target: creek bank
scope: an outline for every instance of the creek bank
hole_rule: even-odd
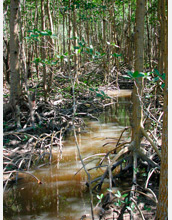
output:
[[[71,131],[73,122],[73,100],[69,90],[68,94],[55,96],[52,95],[46,103],[37,95],[34,110],[34,127],[31,121],[29,109],[26,101],[20,100],[20,107],[21,127],[17,128],[12,112],[7,112],[4,116],[4,124],[3,128],[4,130],[3,139],[4,143],[3,152],[3,180],[5,187],[9,181],[13,180],[16,172],[19,171],[23,172],[28,170],[32,167],[37,167],[51,163],[53,147],[57,147],[61,154],[63,146],[62,141],[63,137],[67,135]],[[105,108],[115,102],[115,98],[107,94],[103,87],[98,89],[86,89],[85,92],[76,89],[76,113],[74,121],[76,128],[78,128],[80,133],[84,129],[85,125],[83,118],[86,117],[95,120]],[[9,90],[5,90],[5,94],[7,94]],[[5,102],[7,102],[7,96],[5,96]],[[112,94],[115,90],[111,91]]]
[[[89,197],[85,184],[87,178],[83,170],[74,176],[75,172],[77,172],[81,165],[78,156],[76,161],[77,150],[72,133],[68,133],[67,138],[63,139],[63,153],[59,165],[57,162],[58,156],[58,148],[54,147],[57,151],[54,151],[53,159],[51,164],[37,169],[31,169],[30,172],[42,181],[43,184],[38,184],[32,177],[25,175],[25,178],[21,180],[5,191],[6,198],[4,202],[4,211],[5,217],[10,217],[6,219],[10,219],[15,220],[20,218],[25,219],[43,219],[52,220],[56,219],[63,220],[78,220],[82,214],[86,213],[90,210]],[[105,112],[101,113],[99,117],[99,121],[95,120],[89,120],[85,118],[86,128],[84,133],[79,133],[78,135],[82,156],[85,157],[93,153],[103,152],[107,152],[107,147],[102,147],[102,144],[106,142],[106,137],[111,137],[118,138],[124,126],[128,126],[130,122],[128,117],[130,101],[126,99],[108,107]],[[97,172],[94,173],[93,177],[97,175]],[[57,212],[57,204],[59,208]],[[69,210],[68,214],[65,210]],[[97,202],[96,198],[95,204]],[[125,107],[126,113],[124,110]],[[14,199],[15,203],[13,204]]]
[[[47,216],[46,219],[54,219],[48,216],[45,212],[45,208],[49,203],[48,199],[51,194],[51,205],[49,205],[49,210],[46,209],[49,214],[50,208],[52,213],[54,212],[53,207],[57,205],[58,203],[62,205],[70,211],[69,215],[59,214],[59,220],[65,219],[79,219],[83,213],[87,213],[87,217],[89,217],[89,204],[87,204],[86,208],[80,210],[81,212],[79,217],[77,213],[77,218],[75,213],[77,205],[75,196],[82,194],[84,186],[84,192],[86,187],[85,183],[88,179],[82,175],[84,174],[77,174],[73,179],[73,169],[71,166],[71,157],[76,154],[76,147],[72,147],[71,144],[73,138],[71,135],[71,139],[68,140],[66,144],[62,141],[63,147],[63,153],[62,159],[59,164],[58,172],[53,160],[47,174],[45,172],[48,166],[42,167],[31,173],[34,175],[44,183],[38,187],[36,182],[32,180],[30,184],[26,181],[26,185],[21,186],[21,190],[18,194],[16,191],[16,196],[21,193],[24,196],[25,189],[27,192],[28,185],[34,185],[33,189],[28,191],[33,193],[31,200],[38,201],[43,201],[33,204],[37,205],[38,210],[31,213],[36,215],[40,212],[42,217],[43,213]],[[102,145],[104,146],[103,149],[105,154],[112,148],[115,143],[110,145],[105,146],[105,143],[108,141],[107,137],[111,137],[117,141],[123,129],[130,124],[129,118],[124,115],[123,112],[122,103],[118,102],[113,110],[109,109],[105,116],[99,115],[99,120],[102,116],[104,122],[109,122],[107,125],[103,124],[100,126],[104,129],[97,133],[92,123],[95,124],[94,120],[89,122],[89,126],[84,127],[83,130],[78,127],[78,131],[79,137],[84,137],[79,140],[83,147],[81,152],[82,152],[83,157],[87,157],[86,151],[88,151],[90,156],[90,154],[102,153]],[[153,219],[155,214],[155,205],[150,203],[151,201],[138,193],[135,198],[137,200],[140,195],[139,203],[144,214],[147,219]],[[118,201],[114,200],[119,204],[112,204],[108,203],[106,208],[103,203],[98,206],[104,209],[106,215],[102,216],[102,219],[117,219],[122,211],[122,207],[120,206]],[[124,175],[118,179],[117,186],[122,186],[124,183],[124,187],[120,188],[118,187],[112,189],[116,190],[112,193],[117,194],[118,189],[121,192],[127,189],[128,185],[125,185],[126,183],[130,183],[132,179],[131,176],[132,170],[128,171],[128,176]],[[151,189],[155,190],[157,186],[155,180],[156,174],[150,182],[153,185],[150,185]],[[101,195],[105,189],[109,187],[107,182],[106,182],[101,192],[96,195]],[[123,219],[129,219],[129,213],[126,211],[123,215]],[[88,134],[89,138],[88,141],[90,146],[85,145],[85,139]],[[135,210],[136,211],[135,216],[136,219],[140,219],[139,213]],[[49,140],[47,136],[41,136],[45,142]],[[88,168],[95,166],[94,161],[88,165]],[[41,198],[42,192],[44,196],[44,199],[38,199],[38,194]],[[128,113],[130,104],[129,101],[126,108]],[[56,154],[57,156],[58,148],[59,147],[56,146],[52,147],[57,149]],[[95,171],[96,175],[93,176],[93,178],[97,176],[99,172]],[[139,177],[143,182],[144,175]],[[83,200],[81,196],[79,203],[80,205]],[[70,201],[74,201],[72,203],[68,208]],[[111,117],[111,114],[115,114],[115,117]],[[39,165],[43,165],[46,164],[42,161],[43,162]],[[53,194],[54,190],[54,185],[56,194]],[[21,200],[23,204],[23,198],[21,195]],[[126,106],[126,102],[124,99],[123,102]],[[126,134],[125,139],[130,135]],[[87,130],[90,126],[91,131]],[[121,121],[121,116],[124,117]],[[117,126],[115,129],[116,124],[121,126]],[[48,163],[50,158],[47,158]],[[35,190],[38,190],[35,195]],[[96,204],[97,200],[93,203]],[[143,171],[142,174],[146,174]],[[51,178],[49,175],[51,172]],[[56,201],[58,197],[59,201]],[[93,141],[95,143],[90,143]],[[66,133],[69,134],[69,131]],[[102,143],[102,139],[104,140]],[[72,163],[73,165],[77,165]]]

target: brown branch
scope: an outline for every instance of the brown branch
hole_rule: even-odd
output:
[[[160,159],[161,159],[161,154],[158,149],[157,147],[147,133],[142,126],[140,128],[142,133],[150,143],[156,152]]]

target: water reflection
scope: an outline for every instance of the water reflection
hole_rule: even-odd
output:
[[[27,176],[20,181],[7,192],[4,195],[4,219],[8,220],[25,219],[44,219],[48,220],[55,219],[64,220],[79,219],[82,215],[90,212],[89,194],[85,185],[87,179],[83,170],[76,175],[74,175],[81,166],[78,155],[73,136],[69,136],[64,143],[63,154],[62,158],[59,164],[57,162],[57,153],[55,153],[54,160],[51,166],[49,166],[33,171],[33,174],[37,176],[43,183],[42,185],[37,184],[32,178]],[[99,117],[99,121],[87,121],[86,132],[78,135],[78,140],[81,152],[83,158],[96,153],[105,153],[114,147],[114,143],[108,145],[104,147],[101,146],[106,143],[109,137],[118,138],[125,126],[130,125],[131,106],[129,97],[119,98],[118,103],[105,109],[104,113]],[[93,171],[91,173],[92,179],[98,175],[101,175],[102,171],[100,170]],[[91,167],[96,165],[97,161],[93,160],[87,167]],[[124,137],[127,139],[129,135],[126,131]]]

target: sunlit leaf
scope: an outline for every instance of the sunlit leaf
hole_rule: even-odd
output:
[[[118,190],[116,194],[114,195],[119,198],[121,197],[121,194],[119,190]]]
[[[39,33],[43,36],[48,36],[49,35],[46,31],[42,31]]]
[[[124,194],[120,197],[124,198],[128,196],[128,194]]]
[[[130,211],[132,211],[131,207],[127,206],[125,207]]]

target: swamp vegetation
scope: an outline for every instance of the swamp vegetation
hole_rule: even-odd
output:
[[[27,1],[3,0],[4,17],[3,36],[3,175],[4,197],[4,219],[86,219],[149,219],[164,220],[168,219],[168,51],[168,0],[114,0],[31,0]]]

